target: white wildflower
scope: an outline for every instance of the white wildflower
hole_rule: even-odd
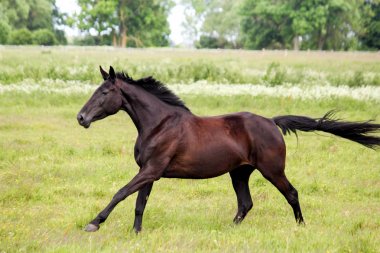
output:
[[[332,86],[328,84],[324,85],[300,85],[286,84],[275,86],[269,86],[258,84],[210,84],[205,81],[200,81],[192,84],[172,84],[167,86],[175,93],[179,95],[187,94],[213,96],[228,96],[241,95],[260,96],[283,97],[289,97],[297,99],[314,99],[337,98],[343,97],[366,101],[367,100],[380,101],[380,86],[374,86],[351,87],[347,86]],[[29,93],[36,92],[53,93],[74,94],[83,93],[87,94],[93,92],[99,84],[94,84],[78,81],[68,81],[45,79],[37,82],[31,79],[27,79],[17,84],[0,84],[0,93],[11,92],[22,92]]]

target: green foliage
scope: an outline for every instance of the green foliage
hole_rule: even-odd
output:
[[[32,32],[25,28],[21,29],[12,31],[10,35],[9,44],[16,45],[23,45],[32,44],[33,42],[33,37]]]
[[[41,45],[45,45],[45,46],[49,45],[53,45],[57,44],[57,42],[55,36],[53,32],[47,29],[40,29],[33,32],[33,40],[34,44]]]
[[[135,47],[142,46],[146,47],[159,46],[169,46],[169,36],[170,32],[169,25],[167,21],[168,12],[171,6],[171,1],[164,1],[158,2],[154,0],[150,0],[138,1],[135,0],[124,7],[129,9],[125,11],[130,14],[125,22],[129,25],[128,29],[129,35],[129,41],[133,43],[127,45],[132,46],[135,44]]]
[[[279,85],[283,84],[283,83],[285,80],[286,76],[286,72],[285,70],[281,68],[280,64],[274,62],[269,65],[265,74],[263,77],[263,81],[268,84],[272,86]]]
[[[11,0],[2,0],[0,3],[0,20],[8,25],[13,30],[22,30],[25,34],[25,30],[34,31],[41,30],[48,31],[52,31],[54,38],[57,33],[58,42],[65,45],[66,39],[62,30],[54,30],[54,24],[62,25],[64,16],[60,13],[55,5],[55,0],[30,0],[32,1],[19,0],[15,1]],[[19,44],[32,43],[29,37],[24,39],[18,37],[15,41],[12,37],[7,41],[11,44]],[[41,43],[47,43],[51,44],[52,38],[47,41],[41,41]],[[43,36],[47,39],[47,31],[44,36],[38,31],[39,37]],[[57,41],[55,37],[53,40]]]
[[[75,19],[78,26],[84,32],[89,33],[90,28],[97,30],[97,38],[94,38],[96,45],[108,43],[117,46],[125,47],[126,46],[132,47],[167,46],[170,32],[167,17],[171,2],[167,0],[160,1],[150,0],[141,1],[131,0],[118,1],[114,0],[110,1],[102,0],[98,1],[88,0],[80,0],[79,4],[82,10]]]
[[[213,0],[209,1],[199,0],[183,0],[181,1],[185,8],[185,20],[184,25],[186,29],[184,31],[187,36],[193,40],[197,39],[200,34],[199,41],[194,42],[198,48],[241,48],[240,39],[240,25],[241,17],[239,14],[240,7],[242,0],[231,1],[225,0]]]
[[[362,8],[363,18],[363,22],[366,29],[365,30],[360,36],[360,39],[363,44],[364,49],[375,49],[379,50],[380,48],[380,2],[372,1],[368,1],[366,5]]]
[[[293,0],[289,1],[279,0],[268,1],[262,0],[219,1],[215,0],[181,0],[185,7],[185,21],[186,33],[192,41],[196,38],[201,38],[194,44],[198,47],[223,48],[225,40],[237,48],[242,47],[250,49],[282,49],[343,50],[374,49],[378,48],[380,25],[378,25],[380,18],[380,2],[376,0],[372,1],[340,0]]]
[[[291,23],[289,9],[287,2],[277,1],[270,2],[262,0],[257,1],[251,0],[245,0],[241,12],[243,17],[242,20],[243,42],[245,47],[251,49],[260,49],[264,48],[273,49],[279,49],[290,48],[291,40],[293,37],[291,29]]]
[[[1,0],[0,4],[2,19],[7,21],[8,23],[11,27],[16,29],[27,28],[29,12],[30,10],[30,6],[27,1],[23,0],[18,1],[6,0]]]
[[[117,19],[115,11],[117,7],[117,1],[109,1],[103,0],[99,1],[85,0],[79,0],[78,3],[82,10],[75,18],[76,23],[79,29],[88,33],[90,29],[95,29],[99,37],[100,35],[106,31],[110,30],[114,30],[118,23],[118,19]]]
[[[52,1],[48,0],[33,0],[29,1],[21,0],[16,1],[10,0],[2,0],[1,4],[5,12],[4,15],[7,20],[11,26],[17,29],[26,28],[30,30],[42,29],[44,28],[49,29],[53,29],[52,16]]]
[[[55,37],[58,43],[58,44],[63,45],[67,45],[67,39],[65,35],[65,32],[63,30],[55,29],[54,31]]]
[[[9,40],[8,39],[10,32],[10,27],[5,21],[1,21],[0,19],[0,44],[7,44],[5,43]]]
[[[242,29],[244,33],[244,43],[247,48],[258,49],[265,48],[278,49],[291,48],[298,49],[301,42],[301,48],[308,49],[329,49],[340,50],[357,49],[358,45],[357,40],[358,36],[364,28],[360,15],[360,8],[364,3],[360,1],[325,0],[321,1],[312,0],[302,1],[295,0],[289,1],[276,0],[270,2],[263,0],[245,0],[241,12],[243,16],[242,23]]]
[[[82,46],[92,46],[96,44],[94,36],[88,35],[87,35],[83,37],[78,37],[74,38],[73,44],[75,45]]]
[[[236,47],[237,46],[224,38],[219,36],[220,37],[215,37],[211,36],[201,35],[199,40],[196,45],[197,48],[205,48],[218,49],[216,48],[223,49],[232,49]]]
[[[196,48],[211,48],[215,49],[217,48],[221,48],[221,46],[218,40],[218,38],[214,37],[207,36],[203,35],[201,35],[199,41],[196,46],[198,47]]]

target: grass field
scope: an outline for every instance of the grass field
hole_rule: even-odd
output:
[[[296,136],[287,136],[287,177],[298,190],[306,226],[297,226],[290,207],[280,193],[256,171],[252,175],[250,184],[254,207],[240,226],[235,226],[232,222],[237,206],[235,195],[228,175],[208,180],[192,180],[162,179],[155,183],[145,212],[142,233],[136,236],[132,229],[136,194],[119,204],[97,233],[86,233],[81,230],[109,201],[115,192],[137,173],[138,168],[133,159],[133,146],[137,133],[130,119],[123,112],[93,124],[87,131],[76,123],[76,114],[91,94],[92,84],[101,82],[96,67],[100,64],[122,66],[124,60],[137,67],[133,76],[140,77],[144,72],[150,58],[153,62],[170,61],[170,66],[160,65],[162,70],[186,62],[187,57],[196,62],[218,66],[219,62],[228,59],[239,66],[248,65],[241,71],[266,72],[272,62],[278,62],[282,67],[305,69],[328,75],[361,72],[365,77],[379,75],[380,57],[375,53],[288,53],[284,61],[285,52],[209,51],[137,50],[125,51],[126,55],[116,59],[106,57],[108,53],[114,56],[121,51],[98,49],[78,49],[0,48],[0,87],[14,85],[21,86],[25,83],[39,83],[46,79],[58,79],[71,85],[91,85],[80,92],[60,92],[59,88],[43,92],[24,90],[4,90],[0,95],[0,252],[260,252],[380,252],[380,153],[351,142],[324,134],[301,133],[297,142]],[[194,94],[186,93],[182,97],[190,109],[198,115],[213,115],[239,111],[249,111],[269,117],[286,114],[300,114],[318,117],[332,109],[339,109],[341,118],[353,120],[373,119],[380,123],[380,100],[353,99],[349,97],[310,99],[271,96]],[[56,70],[82,66],[89,72],[88,77],[76,76],[67,69],[68,76],[48,76],[45,67],[53,65]],[[20,78],[14,68],[25,71]],[[177,79],[167,78],[168,83],[178,83]],[[266,84],[261,76],[257,83]],[[268,54],[261,58],[255,55]]]

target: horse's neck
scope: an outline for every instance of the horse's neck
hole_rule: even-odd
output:
[[[175,109],[171,106],[162,101],[158,98],[146,91],[142,89],[128,84],[123,84],[128,86],[128,92],[123,93],[124,98],[123,109],[128,113],[135,125],[139,133],[142,134],[154,128],[159,125],[162,120],[172,113]]]

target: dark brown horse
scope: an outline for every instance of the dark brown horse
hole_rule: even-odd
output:
[[[138,135],[134,150],[134,157],[140,169],[137,175],[126,185],[119,190],[104,210],[86,226],[85,230],[91,232],[98,230],[100,223],[104,222],[116,205],[134,192],[139,191],[136,202],[134,228],[137,233],[141,230],[143,213],[154,182],[162,177],[169,178],[178,178],[201,179],[216,177],[229,172],[232,180],[232,184],[237,197],[238,208],[237,213],[233,221],[239,224],[253,206],[248,183],[251,173],[256,169],[282,193],[294,211],[295,218],[298,223],[304,223],[299,202],[297,191],[287,179],[284,172],[286,151],[284,140],[277,126],[281,128],[283,134],[299,131],[324,131],[354,141],[371,148],[380,147],[380,137],[367,134],[380,130],[380,124],[375,124],[368,122],[344,122],[332,119],[332,113],[327,113],[324,117],[316,119],[300,116],[279,116],[271,119],[247,112],[211,117],[199,117],[193,114],[178,97],[162,84],[150,77],[135,81],[123,73],[115,73],[114,69],[110,66],[109,74],[100,68],[104,81],[77,115],[77,120],[83,127],[88,128],[92,122],[99,120],[123,110],[129,114],[138,131]]]

